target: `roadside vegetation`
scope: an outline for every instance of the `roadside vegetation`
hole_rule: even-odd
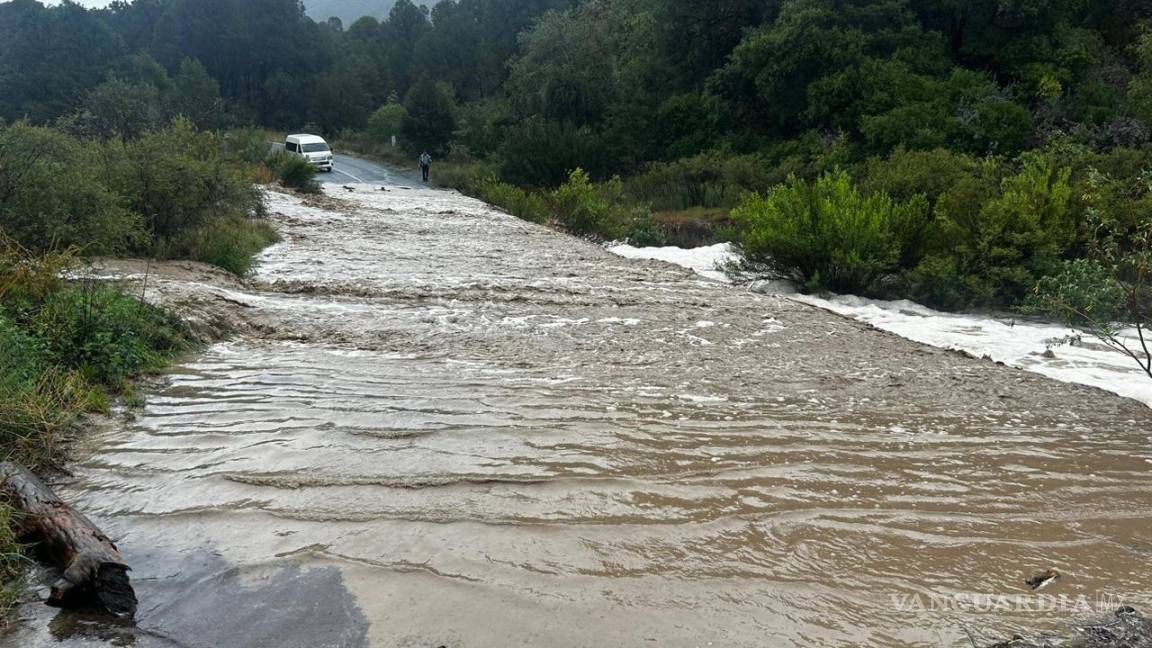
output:
[[[0,155],[31,156],[31,172],[1,161],[0,196],[20,213],[5,229],[30,250],[80,244],[86,253],[123,253],[206,260],[240,273],[270,232],[244,215],[255,206],[226,160],[236,156],[252,166],[247,178],[315,192],[312,168],[286,155],[269,158],[257,131],[230,139],[204,132],[252,126],[321,134],[349,149],[408,166],[422,150],[435,156],[434,180],[497,204],[515,215],[596,239],[624,239],[638,245],[735,242],[751,262],[797,280],[804,288],[916,300],[939,309],[1013,309],[1100,324],[1101,333],[1123,324],[1147,326],[1148,175],[1152,166],[1152,10],[1143,2],[888,0],[735,0],[717,3],[682,0],[443,0],[430,9],[400,0],[386,19],[312,21],[296,0],[215,0],[209,13],[199,0],[128,1],[95,10],[23,0],[0,4],[0,118],[9,121],[3,137],[27,139]],[[188,173],[212,178],[202,185],[188,180]]]
[[[130,395],[132,381],[141,375],[162,369],[174,356],[192,347],[191,339],[181,321],[110,285],[88,280],[64,279],[80,269],[75,249],[56,252],[33,252],[9,238],[0,238],[0,460],[18,462],[37,470],[59,464],[62,445],[83,422],[85,415],[108,414],[115,399]],[[8,523],[16,513],[5,502],[0,507],[0,614],[17,601],[23,568],[23,550]]]
[[[81,119],[75,115],[52,126],[36,126],[24,120],[0,127],[0,460],[16,461],[37,470],[59,465],[65,440],[82,426],[87,415],[109,413],[114,401],[131,398],[133,380],[161,368],[192,346],[192,338],[179,320],[116,285],[86,277],[86,261],[94,257],[134,256],[161,260],[188,259],[211,264],[242,276],[251,270],[257,253],[277,239],[276,231],[263,218],[263,198],[252,182],[267,174],[268,139],[258,132],[236,131],[227,134],[199,129],[189,119],[177,118],[165,125],[153,125],[127,136],[75,128]],[[0,613],[14,602],[18,592],[23,553],[7,522],[16,512],[0,502]]]

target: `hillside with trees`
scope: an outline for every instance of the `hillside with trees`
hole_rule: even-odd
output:
[[[89,136],[135,136],[181,115],[203,129],[248,125],[319,132],[378,152],[396,134],[408,155],[425,148],[460,164],[444,180],[535,220],[558,220],[554,189],[563,185],[601,206],[569,210],[580,234],[661,241],[669,222],[691,215],[740,242],[748,258],[809,286],[883,297],[909,297],[943,308],[1036,306],[1039,286],[1058,287],[1058,301],[1083,315],[1140,311],[1149,244],[1149,138],[1152,126],[1152,2],[1091,3],[1074,0],[768,0],[443,0],[430,9],[399,0],[382,21],[369,16],[348,24],[311,20],[297,0],[136,0],[97,10],[17,0],[0,6],[0,118],[55,125]]]

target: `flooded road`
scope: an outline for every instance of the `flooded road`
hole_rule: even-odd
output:
[[[268,252],[254,282],[242,283],[184,263],[160,269],[149,296],[177,307],[201,327],[239,332],[180,365],[131,417],[93,442],[60,491],[114,537],[132,565],[141,603],[137,628],[118,627],[30,602],[0,643],[6,646],[475,647],[970,645],[966,631],[989,642],[1017,631],[1062,630],[1076,612],[1031,595],[1023,579],[1052,566],[1064,575],[1041,592],[1055,602],[1142,597],[1149,591],[1144,567],[1152,553],[1152,410],[1134,401],[931,348],[784,298],[747,294],[665,264],[624,259],[445,191],[357,185],[329,187],[330,197],[305,201],[274,193],[270,205],[285,241]]]

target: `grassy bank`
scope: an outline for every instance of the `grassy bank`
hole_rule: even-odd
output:
[[[130,396],[134,379],[161,369],[175,356],[193,345],[183,324],[165,312],[128,295],[113,286],[84,281],[70,281],[60,278],[78,267],[73,253],[34,254],[8,240],[0,242],[0,458],[40,469],[60,463],[65,457],[63,441],[77,430],[86,415],[108,414],[115,399]],[[9,608],[19,595],[24,553],[9,525],[16,512],[0,503],[0,577],[4,584],[0,592],[0,613]]]
[[[96,138],[58,128],[37,127],[22,122],[0,127],[0,459],[17,461],[38,471],[65,461],[64,441],[81,428],[87,415],[107,414],[116,400],[131,398],[133,380],[162,369],[194,343],[181,321],[108,283],[79,279],[85,258],[101,256],[137,256],[163,260],[186,259],[214,265],[241,276],[251,272],[257,254],[279,237],[264,217],[263,197],[255,182],[302,178],[311,182],[313,170],[269,160],[266,136],[258,131],[200,132],[187,121],[177,120],[168,126],[130,138]],[[14,511],[0,502],[0,612],[11,607],[19,591],[24,552],[10,529]]]

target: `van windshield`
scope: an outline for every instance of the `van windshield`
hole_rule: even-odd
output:
[[[310,143],[306,144],[302,144],[301,147],[302,151],[307,153],[316,152],[326,152],[330,150],[328,145],[324,143]]]

